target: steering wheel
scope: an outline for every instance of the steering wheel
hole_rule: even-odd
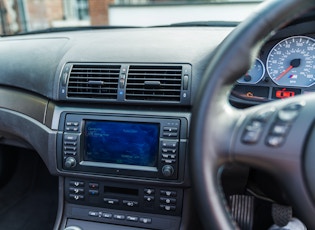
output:
[[[229,92],[233,83],[248,70],[262,44],[278,29],[315,5],[313,0],[274,0],[264,2],[253,15],[238,26],[222,43],[215,51],[200,85],[201,89],[196,97],[192,115],[190,160],[192,172],[192,182],[196,196],[199,213],[205,229],[237,229],[237,225],[228,210],[222,189],[219,184],[219,177],[223,165],[229,162],[239,162],[265,171],[275,176],[280,182],[300,219],[311,229],[315,229],[315,166],[315,128],[315,95],[309,94],[252,107],[247,109],[239,110],[231,106],[228,101]]]

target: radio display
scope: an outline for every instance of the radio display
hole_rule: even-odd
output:
[[[141,166],[155,167],[157,166],[157,162],[159,147],[159,124],[155,123],[126,122],[110,121],[105,121],[85,120],[84,137],[84,149],[83,160],[85,161],[118,164]]]

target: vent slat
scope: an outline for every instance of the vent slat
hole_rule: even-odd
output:
[[[121,65],[106,65],[84,64],[75,64],[72,68],[69,79],[67,91],[67,96],[70,98],[86,98],[109,99],[117,99],[118,82]],[[97,82],[101,82],[98,85]]]
[[[69,83],[68,88],[72,87],[76,87],[81,88],[83,85],[83,87],[88,87],[88,85],[91,85],[87,82],[77,81],[78,82],[73,82]],[[109,82],[105,81],[103,82],[107,84],[105,85],[116,86],[117,86],[117,83],[115,82]],[[93,86],[96,87],[100,87],[98,86]],[[78,86],[81,85],[82,85],[82,86]]]
[[[130,82],[137,81],[143,81],[147,80],[154,81],[167,81],[165,82],[174,81],[181,82],[181,78],[155,78],[157,77],[151,78],[151,77],[146,75],[145,77],[138,77],[130,78],[129,74],[128,76],[128,81],[132,81]]]
[[[167,91],[164,89],[151,89],[135,88],[130,88],[129,90],[137,91],[150,92],[154,93],[155,92],[170,93],[177,92],[181,92],[181,90],[175,89],[168,89]]]
[[[116,73],[114,72],[107,72],[109,73],[105,72],[72,72],[71,74],[75,76],[78,76],[79,77],[83,75],[84,77],[85,75],[92,76],[97,76],[95,77],[104,76],[110,76]],[[118,71],[117,74],[119,73]]]
[[[131,65],[129,69],[126,88],[126,100],[156,101],[161,101],[180,102],[181,91],[182,77],[182,66],[156,66],[142,65],[144,66]],[[154,84],[149,84],[152,82]]]

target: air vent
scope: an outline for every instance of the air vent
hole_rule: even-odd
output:
[[[120,65],[82,64],[74,64],[72,67],[69,78],[67,90],[67,98],[83,98],[106,99],[117,99],[117,95],[118,81],[120,70]]]
[[[126,100],[154,101],[159,101],[180,102],[181,96],[182,70],[182,66],[162,66],[140,65],[130,65],[128,75],[126,89]]]

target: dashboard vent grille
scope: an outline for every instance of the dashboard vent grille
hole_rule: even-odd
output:
[[[181,96],[182,72],[182,66],[164,66],[130,65],[128,75],[126,89],[126,100],[156,101],[163,101],[180,102]]]
[[[67,90],[67,96],[70,98],[83,98],[106,99],[117,99],[118,80],[121,66],[119,65],[112,65],[90,64],[74,64],[71,70]]]

